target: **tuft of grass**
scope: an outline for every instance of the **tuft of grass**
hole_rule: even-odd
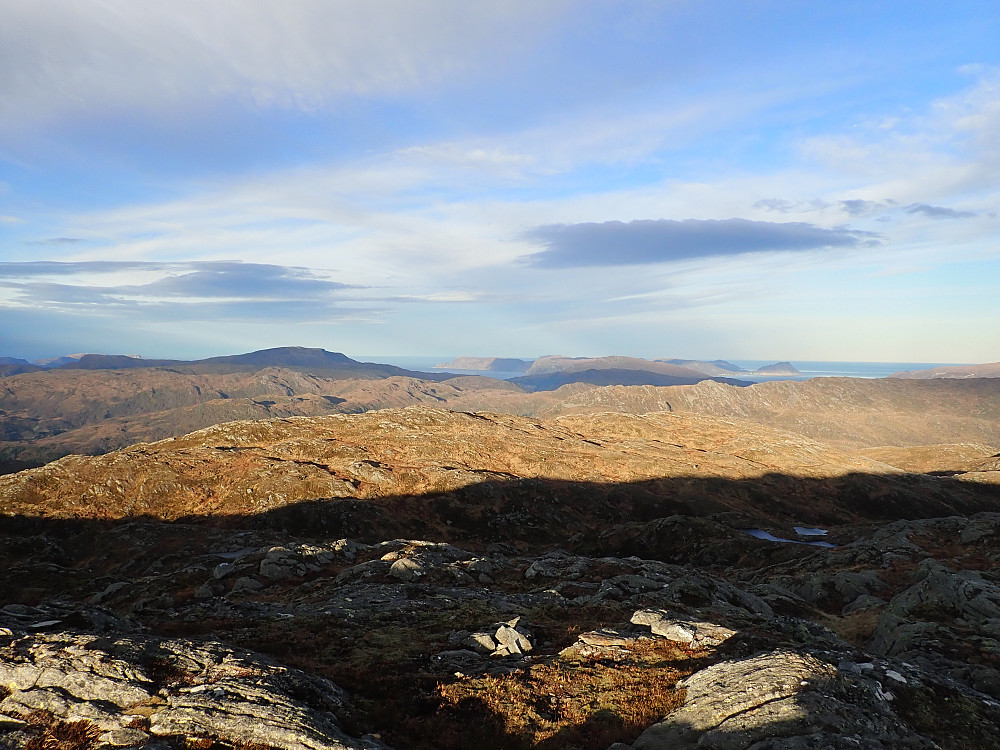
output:
[[[183,670],[167,658],[158,657],[151,660],[146,667],[146,674],[152,682],[159,687],[174,688],[195,684],[195,676]]]
[[[269,746],[262,744],[244,740],[236,740],[232,742],[234,750],[270,750]]]
[[[25,746],[25,750],[94,750],[97,746],[101,732],[100,728],[88,720],[66,721],[55,718],[51,712],[37,710],[30,713],[25,719],[29,725],[28,730],[30,736]]]
[[[273,750],[270,746],[245,740],[232,740],[216,737],[198,735],[194,736],[177,737],[173,738],[180,743],[184,750]]]

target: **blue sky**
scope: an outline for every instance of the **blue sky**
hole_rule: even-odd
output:
[[[527,356],[547,354],[746,359],[982,362],[1000,360],[1000,7],[989,2],[562,1],[366,0],[171,0],[0,0],[0,355],[33,358],[85,351],[193,358],[284,345],[319,346],[357,356],[443,354]]]

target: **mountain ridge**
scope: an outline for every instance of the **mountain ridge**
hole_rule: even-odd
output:
[[[737,387],[706,380],[687,386],[597,386],[576,382],[548,391],[527,392],[516,383],[477,376],[415,378],[379,372],[315,374],[295,369],[223,365],[224,371],[190,371],[183,368],[132,368],[124,370],[51,369],[31,372],[0,379],[0,467],[8,471],[29,468],[69,453],[102,453],[136,442],[168,438],[228,420],[362,412],[371,409],[426,404],[467,411],[492,411],[548,418],[566,414],[606,411],[641,413],[668,411],[747,420],[804,435],[848,449],[940,443],[976,442],[994,446],[1000,443],[1000,381],[990,379],[930,380],[824,378],[804,381],[780,381]]]
[[[1000,362],[992,363],[965,365],[951,365],[921,370],[902,371],[889,375],[890,378],[905,379],[950,379],[983,378],[1000,378]]]

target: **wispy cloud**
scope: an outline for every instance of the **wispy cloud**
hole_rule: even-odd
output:
[[[33,261],[29,262],[0,262],[0,278],[29,278],[41,276],[55,276],[74,275],[86,273],[109,273],[140,269],[155,270],[161,270],[184,267],[180,264],[160,263],[153,263],[137,261],[83,261],[79,262],[47,261]]]
[[[805,199],[793,200],[774,198],[757,200],[753,205],[754,208],[762,209],[779,213],[801,213],[821,211],[829,207],[829,203],[820,199],[803,200]]]
[[[230,319],[267,319],[271,317],[304,320],[327,319],[332,309],[358,305],[358,300],[345,300],[340,293],[357,287],[326,278],[319,272],[304,268],[237,262],[150,263],[138,262],[97,262],[0,263],[0,287],[7,292],[0,304],[4,307],[73,310],[78,313],[103,315],[118,314],[126,310],[149,317],[159,316],[173,320],[225,318]],[[132,272],[159,276],[155,280],[144,283],[124,283]],[[95,279],[103,279],[105,283],[95,283]],[[48,281],[58,276],[59,282]]]
[[[970,218],[978,215],[974,212],[958,210],[946,207],[936,206],[920,203],[915,203],[906,207],[905,211],[909,214],[919,214],[929,218],[943,219],[966,218]]]
[[[515,59],[523,44],[562,12],[563,2],[546,3],[544,8],[525,0],[482,4],[429,0],[417,4],[403,0],[386,0],[377,4],[362,0],[245,3],[235,0],[204,3],[193,0],[138,4],[121,0],[99,3],[80,3],[73,0],[48,0],[6,4],[0,36],[0,77],[7,83],[0,92],[0,109],[9,127],[72,112],[100,116],[101,111],[162,112],[234,99],[261,108],[281,108],[308,111],[327,107],[344,97],[375,97],[431,89],[443,81],[485,72],[490,65]]]
[[[838,247],[843,248],[878,245],[881,241],[875,233],[840,228],[829,229],[801,222],[775,223],[734,218],[723,220],[642,220],[625,223],[617,221],[536,227],[525,233],[525,238],[545,245],[546,249],[530,257],[529,262],[536,267],[555,268],[578,266],[610,266],[648,264],[767,251],[799,251]]]
[[[997,191],[996,175],[1000,167],[1000,69],[982,67],[968,72],[975,77],[971,85],[954,94],[937,99],[921,110],[909,111],[893,119],[889,127],[860,127],[853,131],[817,135],[798,142],[802,157],[835,172],[872,195],[890,196],[903,205],[914,203],[933,205],[954,195],[966,195]]]
[[[45,239],[29,241],[29,245],[69,245],[84,242],[84,240],[80,238],[64,237],[54,237]]]
[[[866,216],[872,214],[884,212],[890,209],[895,205],[895,201],[891,200],[877,201],[859,199],[841,200],[839,204],[843,211],[854,217]]]

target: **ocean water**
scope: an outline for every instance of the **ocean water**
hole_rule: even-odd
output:
[[[520,372],[465,370],[449,368],[446,370],[433,367],[437,364],[449,362],[455,359],[455,354],[437,357],[371,356],[354,358],[363,361],[376,362],[393,365],[415,371],[441,374],[446,372],[458,375],[469,375],[484,376],[505,380],[521,376],[526,373]],[[527,361],[531,361],[534,357],[522,357]]]
[[[911,370],[920,370],[958,364],[952,363],[874,362],[794,361],[790,362],[803,374],[799,376],[750,376],[734,373],[732,377],[755,382],[771,380],[804,380],[816,377],[884,378],[894,373]],[[510,379],[524,374],[517,372],[490,372],[450,369],[446,370],[433,368],[435,364],[448,362],[454,359],[454,355],[416,357],[394,356],[372,356],[355,358],[364,361],[385,363],[416,371],[436,373],[449,372],[461,375],[485,375],[499,379]],[[751,360],[727,359],[733,364],[749,370],[771,363],[775,360]],[[533,357],[520,357],[530,361]]]
[[[786,377],[734,376],[758,382],[766,380],[802,380],[818,377],[884,378],[894,373],[913,370],[921,370],[956,364],[952,363],[877,362],[795,361],[790,362],[801,372],[802,376]],[[749,370],[772,363],[764,360],[726,360],[734,364]]]

